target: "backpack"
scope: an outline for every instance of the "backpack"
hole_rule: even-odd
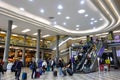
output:
[[[29,68],[30,68],[31,71],[33,68],[33,63],[32,63]]]

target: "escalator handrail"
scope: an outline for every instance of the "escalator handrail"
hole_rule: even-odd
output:
[[[85,60],[86,60],[88,54],[92,48],[92,47],[91,45],[89,50],[88,48],[88,50],[84,55],[86,56],[84,56],[79,63],[81,63],[82,65],[82,62],[81,61],[84,61],[83,63],[84,65]],[[76,67],[77,71],[79,68]],[[81,66],[83,67],[83,65]]]

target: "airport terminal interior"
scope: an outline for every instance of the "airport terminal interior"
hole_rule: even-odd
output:
[[[120,22],[120,0],[0,0],[0,80],[120,80]]]

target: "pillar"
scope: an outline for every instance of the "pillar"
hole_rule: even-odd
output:
[[[58,63],[59,59],[59,42],[60,36],[58,35],[56,35],[56,63]]]
[[[41,58],[43,61],[44,57],[44,50],[45,46],[44,48],[45,40],[46,39],[42,39],[42,46],[43,50],[42,48]]]
[[[118,68],[118,62],[117,58],[116,47],[112,47],[112,51],[114,60],[114,64],[115,68]],[[114,40],[114,36],[113,31],[110,31],[108,35],[108,39],[110,40]]]
[[[23,46],[22,55],[22,60],[23,66],[27,66],[25,64],[25,46],[24,48]],[[26,44],[26,39],[27,35],[24,35],[24,45],[23,43],[24,47]]]
[[[41,35],[41,30],[39,28],[37,32],[38,33],[37,38],[37,45],[36,58],[36,62],[38,62],[40,55],[40,35],[41,37],[40,33]]]
[[[10,41],[11,34],[13,21],[11,20],[8,21],[8,26],[7,31],[5,43],[4,55],[3,56],[4,66],[3,66],[5,70],[7,66],[9,53]]]

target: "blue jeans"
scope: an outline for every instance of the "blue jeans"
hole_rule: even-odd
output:
[[[34,74],[36,73],[36,69],[32,69],[32,73],[31,77],[32,79],[35,78]]]
[[[59,72],[59,75],[62,76],[63,75],[62,70],[62,68],[60,67],[58,68]]]

